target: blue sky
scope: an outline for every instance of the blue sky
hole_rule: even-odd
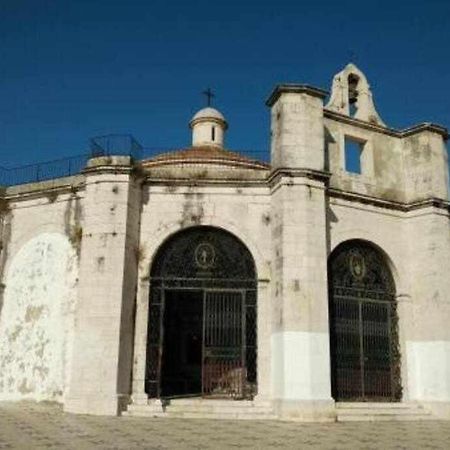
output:
[[[193,113],[204,105],[203,90],[210,86],[216,93],[215,106],[225,114],[230,124],[226,146],[235,149],[266,150],[269,144],[269,114],[264,102],[275,84],[283,82],[306,83],[329,89],[333,75],[352,59],[366,74],[372,86],[378,111],[389,126],[401,128],[426,120],[450,126],[450,2],[446,1],[359,1],[225,1],[96,1],[1,0],[0,5],[0,165],[9,166],[85,153],[89,137],[110,133],[131,133],[146,147],[176,147],[190,145],[190,131],[187,125]]]

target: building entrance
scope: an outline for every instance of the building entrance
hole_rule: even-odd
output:
[[[200,395],[202,391],[202,358],[203,336],[203,292],[199,291],[168,290],[166,293],[163,330],[163,339],[164,345],[161,366],[161,395],[165,397]]]
[[[400,401],[401,395],[400,359],[398,332],[398,321],[393,277],[382,253],[367,243],[355,240],[340,245],[331,255],[329,265],[330,325],[332,376],[332,387],[333,397],[339,401]]]
[[[146,391],[150,398],[170,398],[188,396],[243,399],[253,398],[257,390],[257,328],[256,277],[253,259],[244,245],[231,234],[211,227],[197,227],[179,233],[162,246],[152,266],[147,347]]]

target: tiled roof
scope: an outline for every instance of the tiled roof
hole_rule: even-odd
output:
[[[149,159],[143,161],[142,164],[145,167],[151,167],[163,165],[192,164],[208,164],[243,167],[262,170],[271,168],[268,163],[253,159],[235,152],[223,149],[218,146],[199,146],[182,149],[161,154]]]

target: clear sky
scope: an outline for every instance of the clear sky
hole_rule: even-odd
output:
[[[432,121],[450,127],[450,1],[302,1],[270,0],[249,1],[71,0],[0,0],[0,165],[11,166],[86,153],[88,137],[111,133],[131,133],[146,147],[182,147],[190,144],[190,131],[187,125],[193,113],[204,105],[203,89],[210,87],[216,92],[215,106],[224,113],[230,124],[226,145],[233,149],[266,150],[269,144],[269,114],[264,102],[275,84],[283,82],[306,83],[328,89],[333,75],[352,59],[368,76],[380,115],[389,126],[401,128],[423,121]]]

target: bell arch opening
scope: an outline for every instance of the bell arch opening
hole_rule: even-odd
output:
[[[385,253],[368,242],[360,240],[350,240],[339,245],[330,255],[328,265],[329,293],[330,337],[332,397],[337,401],[400,401],[402,395],[398,322],[395,281]]]
[[[215,227],[200,226],[186,229],[175,234],[165,241],[156,253],[151,267],[145,386],[145,390],[150,398],[171,398],[183,396],[195,396],[219,398],[250,399],[257,394],[257,278],[254,259],[245,245],[231,233]]]

